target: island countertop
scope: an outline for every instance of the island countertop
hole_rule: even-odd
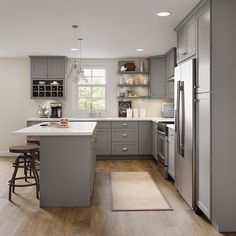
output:
[[[67,128],[50,127],[46,126],[40,126],[40,124],[17,130],[12,133],[20,135],[39,136],[89,136],[93,135],[95,129],[97,124],[97,122],[69,122],[69,127]]]

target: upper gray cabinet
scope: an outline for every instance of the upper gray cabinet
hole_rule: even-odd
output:
[[[197,88],[196,92],[199,93],[210,92],[211,88],[210,77],[210,7],[209,5],[205,7],[196,15],[197,27],[198,36],[197,39],[197,46],[198,50],[197,54],[197,65],[198,69],[197,84]]]
[[[178,63],[196,54],[196,23],[195,18],[192,18],[184,24],[180,26],[180,27],[176,29],[177,33],[177,61]]]
[[[48,78],[59,79],[60,79],[65,77],[65,59],[63,58],[51,58],[53,59],[48,59]]]
[[[165,98],[166,96],[166,57],[162,56],[158,57],[153,57],[149,58],[149,64],[150,88],[150,97],[153,98]]]
[[[48,74],[47,69],[48,71],[47,59],[43,58],[31,58],[31,77],[34,78],[47,78],[47,72]]]
[[[166,72],[167,80],[174,77],[174,69],[176,65],[176,48],[172,48],[171,50],[167,52],[166,57]]]
[[[36,79],[61,79],[65,78],[65,77],[66,57],[46,57],[32,56],[31,59],[31,78]]]

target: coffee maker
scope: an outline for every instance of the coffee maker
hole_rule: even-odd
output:
[[[58,103],[50,103],[51,111],[51,116],[49,117],[54,118],[61,118],[62,116],[62,104]]]

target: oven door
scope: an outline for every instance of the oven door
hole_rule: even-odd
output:
[[[165,166],[169,165],[168,164],[167,155],[167,144],[166,146],[167,139],[164,132],[162,132],[158,130],[157,131],[157,148],[158,158],[161,163]]]

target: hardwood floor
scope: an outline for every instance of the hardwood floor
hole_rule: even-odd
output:
[[[115,160],[97,161],[97,169],[93,196],[92,201],[92,206],[87,208],[51,208],[43,209],[39,208],[39,203],[35,196],[35,187],[16,189],[17,195],[13,194],[12,198],[14,203],[8,202],[8,187],[7,182],[11,175],[13,170],[10,164],[14,159],[8,157],[6,158],[0,158],[0,236],[54,236],[69,235],[90,236],[174,236],[215,236],[223,234],[217,233],[213,227],[205,220],[195,214],[181,198],[175,190],[173,183],[163,179],[157,170],[156,163],[150,160]],[[136,212],[111,212],[110,171],[149,171],[155,181],[175,211],[158,211]],[[224,234],[226,235],[236,235],[236,234]]]

